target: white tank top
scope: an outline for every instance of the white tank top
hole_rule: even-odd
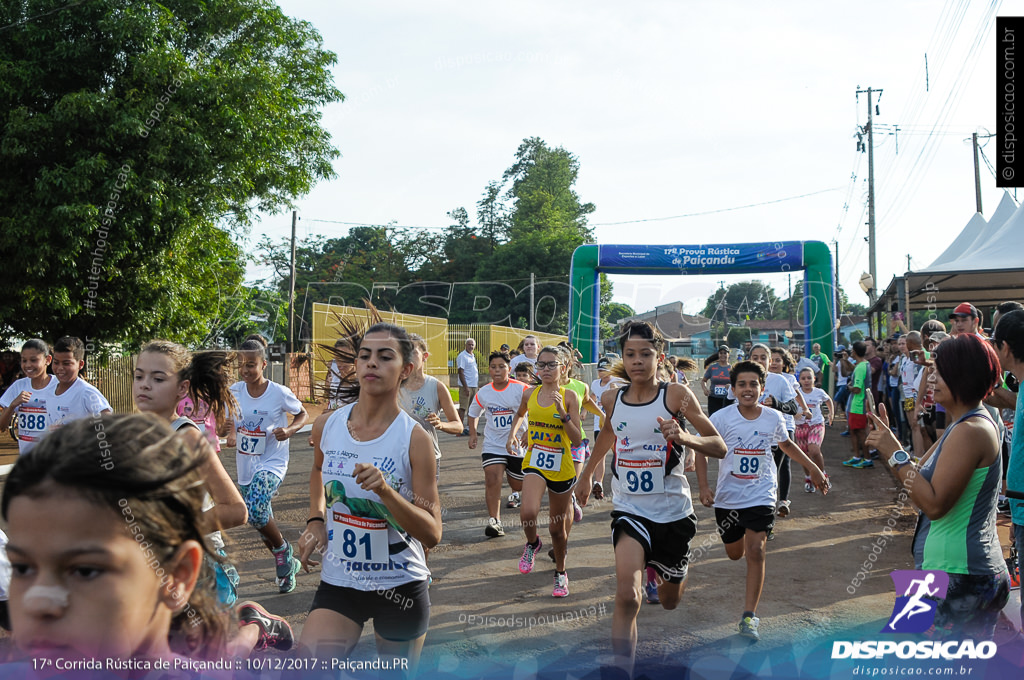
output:
[[[693,514],[693,507],[688,481],[684,473],[679,451],[675,449],[670,451],[660,429],[657,418],[672,419],[673,415],[666,405],[668,383],[662,383],[654,399],[644,404],[632,404],[622,401],[628,388],[622,388],[618,393],[611,419],[611,425],[616,436],[613,466],[612,492],[615,510],[644,517],[658,523],[672,522]]]
[[[328,551],[322,562],[322,580],[328,584],[365,591],[372,591],[427,579],[430,575],[422,545],[402,529],[375,492],[362,490],[352,476],[356,464],[363,463],[375,466],[383,472],[386,480],[405,499],[413,499],[409,453],[410,439],[417,422],[402,410],[381,437],[365,442],[355,441],[349,433],[347,423],[354,404],[347,404],[332,414],[325,423],[320,442],[324,457],[322,471],[327,505],[326,520],[328,536]]]

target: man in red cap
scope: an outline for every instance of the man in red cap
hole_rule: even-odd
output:
[[[956,336],[962,333],[972,333],[976,335],[980,338],[985,339],[985,337],[980,331],[982,320],[982,314],[973,304],[965,302],[958,305],[949,316],[951,324],[951,335]]]

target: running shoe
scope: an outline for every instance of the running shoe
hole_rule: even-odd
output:
[[[804,488],[805,492],[814,494],[815,488],[810,477],[805,477],[805,483]]]
[[[502,525],[499,519],[492,517],[489,520],[488,524],[485,528],[485,535],[489,537],[503,537],[505,533]]]
[[[573,508],[573,522],[580,522],[583,518],[583,512],[582,508],[578,503],[575,498],[575,494],[571,494],[571,501]]]
[[[852,433],[848,430],[845,431],[840,433],[840,436],[849,437],[851,434]]]
[[[556,562],[556,561],[554,549],[553,547],[548,550],[548,556],[551,560],[552,562]],[[568,547],[566,547],[566,557],[568,553]]]
[[[880,454],[878,450],[876,449],[873,449],[869,450],[869,455],[870,459],[874,460],[878,460],[880,458]]]
[[[567,573],[564,572],[560,574],[556,572],[554,578],[554,586],[552,594],[553,597],[560,598],[567,597],[569,593],[568,586],[568,580]]]
[[[660,599],[658,593],[657,583],[654,581],[648,581],[645,587],[646,595],[646,599],[649,604],[660,604]]]
[[[849,459],[842,462],[843,465],[849,467],[858,467],[862,460],[861,458],[857,457],[853,457]]]
[[[790,500],[781,500],[777,502],[776,514],[780,517],[787,517],[790,513]]]
[[[756,641],[760,639],[758,630],[759,622],[759,617],[748,617],[743,618],[739,624],[739,634],[744,637],[750,638]]]
[[[467,426],[463,431],[462,430],[461,436],[469,436],[469,430]]]
[[[278,549],[272,551],[274,555],[276,563],[276,583],[279,587],[279,593],[290,593],[295,589],[296,583],[296,576],[301,569],[301,562],[293,556],[292,546],[286,541],[284,546]]]
[[[598,481],[594,483],[591,491],[591,495],[594,499],[601,500],[604,498],[604,494],[603,487],[602,483]]]
[[[767,541],[771,541],[775,539],[774,527],[768,530],[766,539]]]
[[[874,462],[870,459],[863,459],[852,466],[859,469],[872,468],[874,467]]]
[[[240,625],[256,625],[261,631],[253,650],[260,651],[272,648],[282,651],[290,650],[294,643],[294,636],[292,628],[284,618],[269,613],[262,606],[255,602],[249,601],[240,604],[236,609]]]
[[[521,505],[521,498],[519,492],[514,492],[509,495],[507,503],[507,508],[519,508]]]
[[[542,540],[538,536],[536,546],[527,543],[524,548],[519,564],[519,571],[524,574],[530,573],[533,569],[536,555],[542,545]]]

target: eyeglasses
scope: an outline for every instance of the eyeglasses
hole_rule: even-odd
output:
[[[542,370],[551,368],[555,368],[561,365],[561,362],[556,361],[546,362],[540,361],[536,361],[535,365],[537,369]]]

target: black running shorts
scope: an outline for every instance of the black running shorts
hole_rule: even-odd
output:
[[[617,544],[622,535],[628,535],[643,546],[646,565],[656,570],[663,579],[671,583],[680,583],[686,579],[689,559],[689,544],[695,535],[697,519],[694,514],[669,523],[658,523],[641,516],[613,510],[611,526],[613,533],[613,545]]]

